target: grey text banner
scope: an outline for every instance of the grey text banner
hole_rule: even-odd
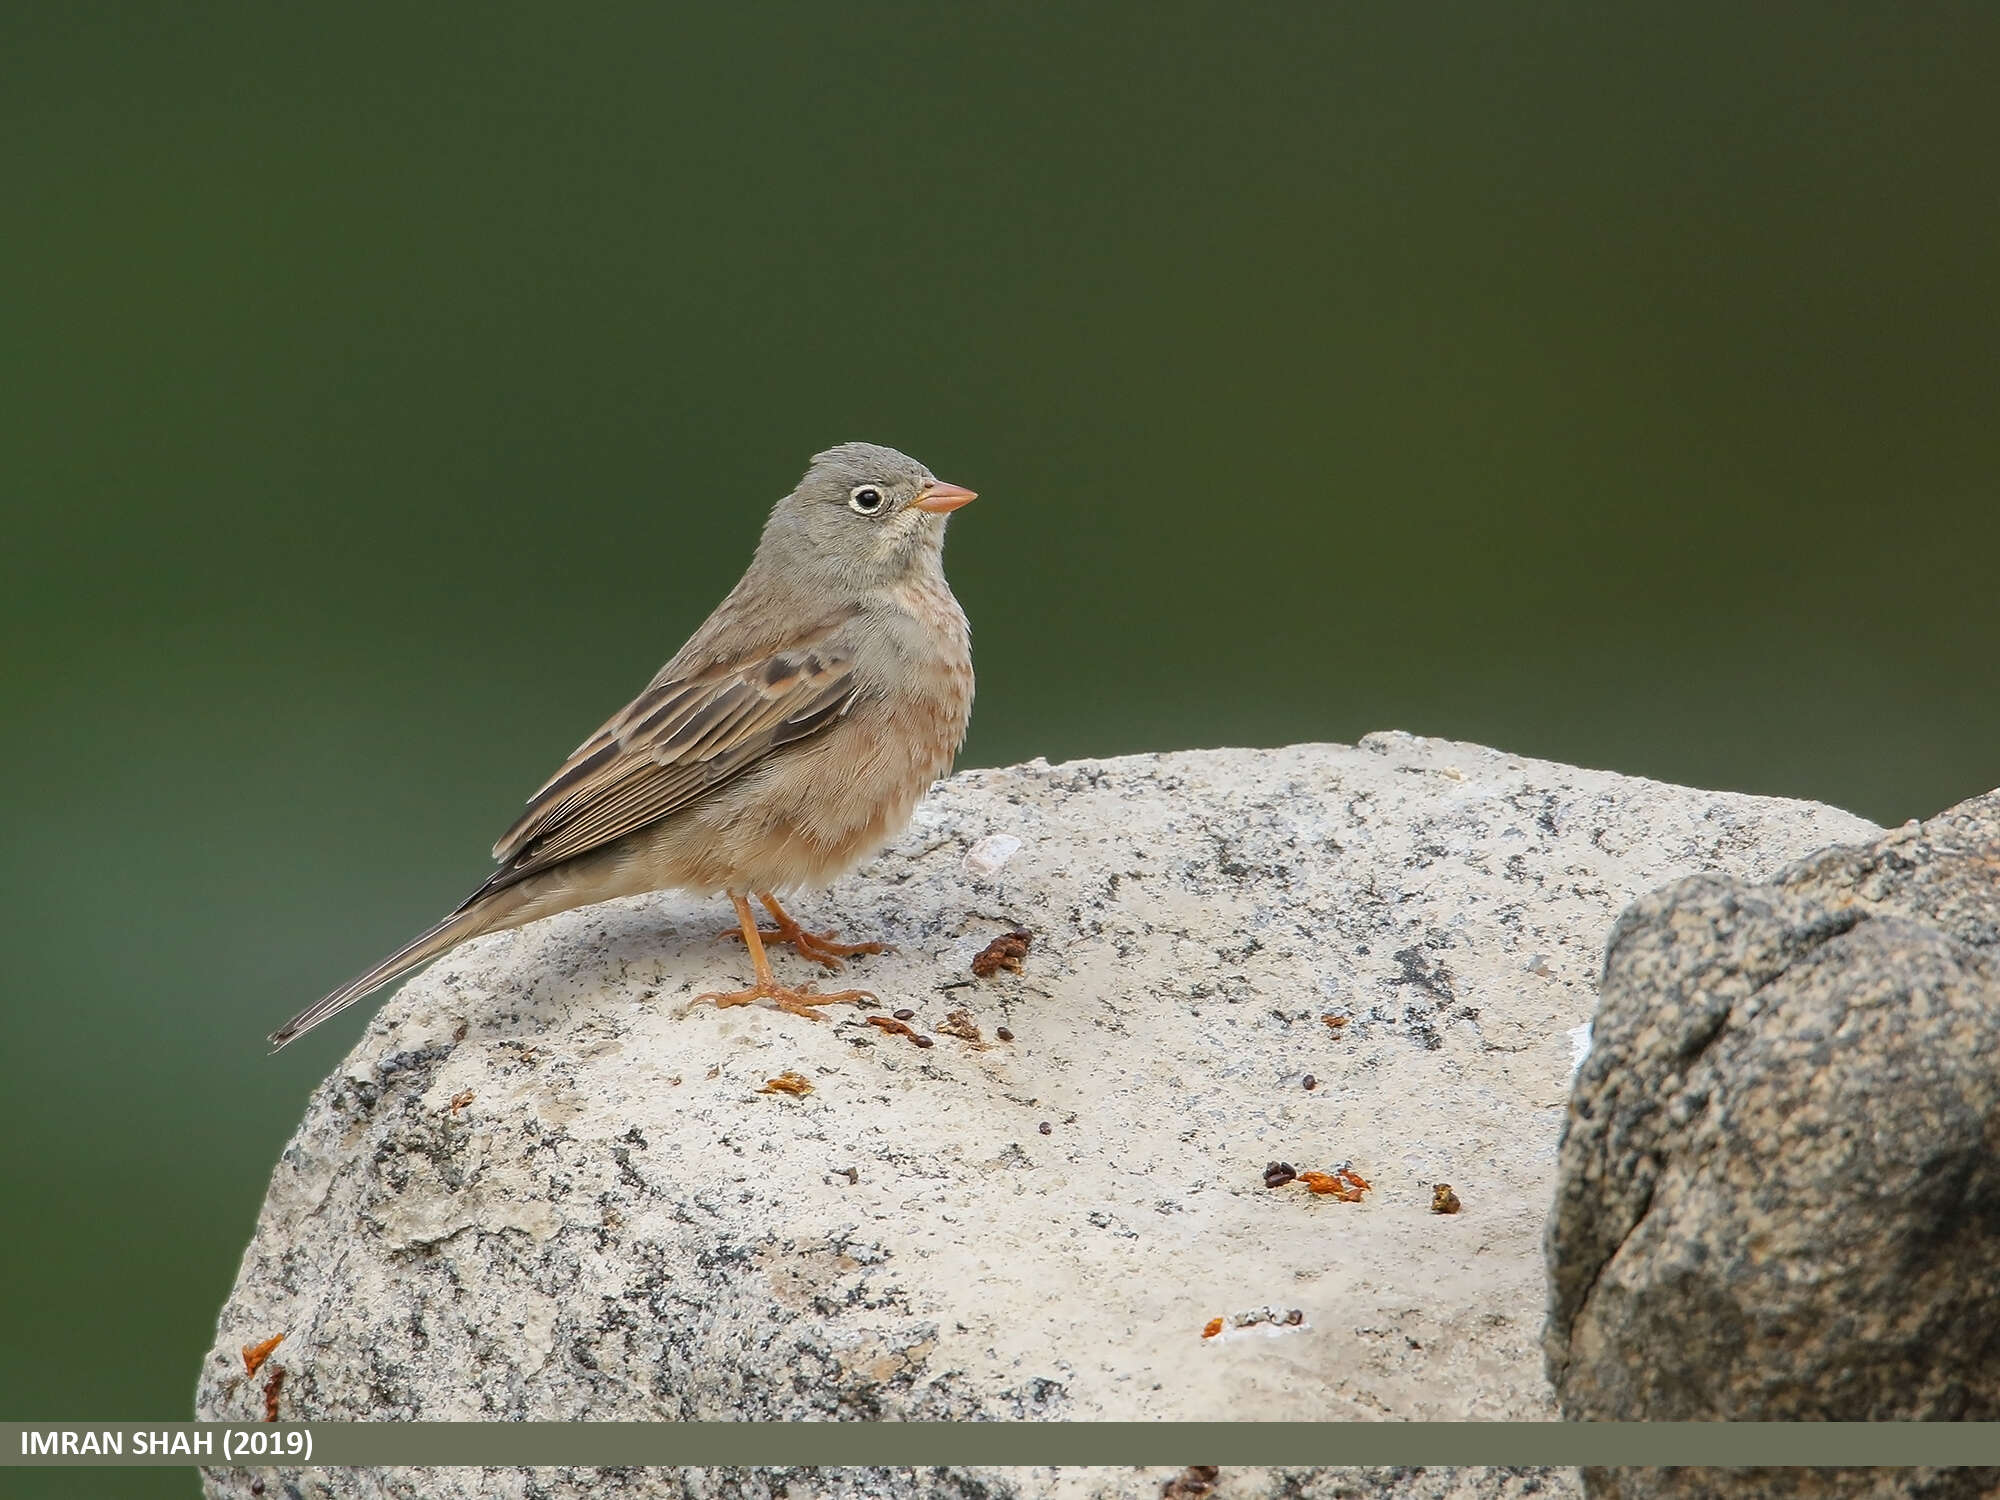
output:
[[[1243,1466],[1698,1465],[1853,1466],[2000,1465],[2000,1423],[1662,1423],[1383,1423],[1377,1424],[1113,1423],[314,1423],[296,1424],[0,1422],[0,1466],[205,1464],[226,1467],[465,1465],[576,1466],[981,1466],[1218,1464]]]

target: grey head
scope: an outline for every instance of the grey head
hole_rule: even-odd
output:
[[[759,564],[846,588],[875,587],[893,583],[915,572],[938,570],[948,513],[975,499],[974,492],[938,480],[924,464],[894,449],[864,442],[848,442],[819,453],[795,489],[775,506],[758,549]]]

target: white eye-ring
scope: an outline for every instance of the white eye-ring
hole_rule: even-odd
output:
[[[874,515],[881,511],[885,503],[885,496],[877,485],[865,484],[852,489],[848,503],[851,509],[860,515]]]

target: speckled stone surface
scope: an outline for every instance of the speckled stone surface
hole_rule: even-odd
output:
[[[722,905],[668,895],[607,904],[469,944],[390,997],[353,1052],[314,1094],[281,1162],[200,1379],[203,1418],[261,1416],[268,1369],[282,1367],[286,1419],[1552,1418],[1540,1358],[1543,1230],[1577,1027],[1592,1015],[1604,939],[1617,912],[1645,890],[1702,871],[1755,879],[1820,846],[1879,830],[1821,805],[1684,789],[1391,733],[1356,745],[1209,751],[967,772],[939,785],[898,844],[830,892],[801,899],[805,919],[899,944],[841,976],[914,1013],[928,1049],[839,1006],[820,1024],[765,1009],[690,1007],[695,993],[739,985],[749,970]],[[1264,1180],[1272,1161],[1324,1172],[1345,1163],[1373,1186],[1355,1203]],[[972,956],[1016,925],[1034,934],[1021,972],[973,978]],[[283,1332],[272,1367],[246,1379],[238,1349]],[[962,1493],[1010,1494],[1002,1471],[954,1471]],[[1452,1183],[1463,1210],[1430,1212],[1438,1181]],[[212,1494],[248,1494],[242,1473],[210,1476]],[[788,1072],[812,1085],[803,1097],[763,1090]]]
[[[1569,1114],[1548,1248],[1552,1290],[1546,1357],[1566,1414],[1577,1419],[1728,1420],[1996,1420],[2000,1410],[2000,994],[2000,793],[1875,839],[1818,853],[1766,883],[1702,876],[1650,895],[1619,920],[1609,948],[1602,1006]],[[1886,1490],[1884,1476],[1854,1470],[1787,1476],[1785,1494],[1988,1494],[2000,1485],[1993,1471],[1906,1471]],[[1777,1494],[1769,1474],[1733,1481],[1663,1469],[1592,1481],[1605,1495]]]

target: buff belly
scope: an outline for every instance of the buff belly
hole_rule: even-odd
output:
[[[849,871],[902,832],[931,781],[948,769],[964,724],[939,723],[922,744],[908,733],[889,733],[890,712],[879,703],[857,711],[825,735],[778,756],[667,820],[521,883],[486,932],[511,927],[588,904],[666,888],[703,893],[770,891],[823,887]]]

